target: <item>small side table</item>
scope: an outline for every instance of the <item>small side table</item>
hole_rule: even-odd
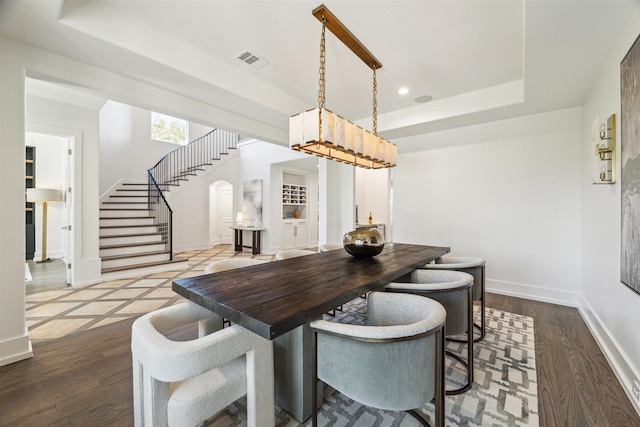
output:
[[[265,228],[258,228],[250,226],[233,226],[231,227],[234,231],[234,247],[235,251],[240,252],[245,248],[252,248],[252,254],[261,254],[261,232],[267,229]],[[243,246],[243,231],[252,231],[252,246]]]

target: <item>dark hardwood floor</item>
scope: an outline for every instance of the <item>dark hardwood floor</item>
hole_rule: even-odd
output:
[[[128,426],[133,424],[133,414],[131,376],[130,330],[133,318],[91,330],[77,333],[63,338],[34,343],[34,358],[0,367],[0,426]],[[487,293],[487,306],[533,317],[536,343],[540,426],[555,427],[559,426],[640,427],[640,419],[615,377],[607,362],[576,309]]]
[[[629,427],[640,427],[640,418],[625,393],[577,309],[551,304],[487,293],[486,302],[487,306],[532,317],[534,321],[540,426],[554,427],[558,426]]]
[[[49,262],[41,263],[30,260],[27,261],[33,280],[26,284],[26,294],[28,295],[51,290],[63,289],[67,287],[66,272],[66,263],[61,259],[56,259]]]

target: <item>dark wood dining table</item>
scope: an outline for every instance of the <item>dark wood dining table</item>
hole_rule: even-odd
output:
[[[275,386],[275,402],[299,421],[305,421],[311,414],[312,375],[311,332],[309,326],[310,321],[351,300],[378,288],[449,252],[450,248],[398,243],[387,243],[380,254],[372,258],[355,258],[342,249],[278,261],[206,275],[181,279],[173,281],[172,289],[184,297],[274,342]]]

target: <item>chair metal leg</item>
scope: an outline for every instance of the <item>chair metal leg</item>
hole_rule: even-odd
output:
[[[467,337],[467,360],[465,361],[459,356],[446,350],[446,354],[453,358],[464,366],[467,371],[467,380],[466,384],[459,388],[445,391],[447,395],[456,395],[461,394],[467,391],[472,387],[474,378],[473,347],[474,342],[473,333],[473,329],[474,325],[473,320],[473,299],[472,288],[469,288],[468,295],[468,314]]]
[[[416,420],[417,419],[420,424],[427,427],[431,427],[427,420],[425,419],[421,413],[415,410],[408,410],[406,412],[413,416]]]
[[[481,306],[480,313],[480,324],[475,323],[473,324],[474,330],[474,340],[473,338],[474,343],[480,342],[484,340],[486,334],[485,325],[486,320],[485,303],[484,298],[480,300]],[[466,343],[469,339],[465,336],[462,338],[448,338],[449,341],[455,342]],[[476,329],[478,331],[478,335],[475,334]]]
[[[444,427],[445,423],[445,371],[444,367],[445,349],[445,326],[443,325],[441,329],[435,333],[436,347],[435,392],[435,396],[433,400],[435,408],[434,413],[434,420],[431,426],[429,423],[419,411],[415,410],[411,410],[405,411],[418,420],[421,425],[429,427]]]
[[[435,396],[434,427],[444,427],[445,423],[445,417],[444,413],[445,405],[445,371],[444,367],[445,351],[445,327],[444,324],[440,331],[436,332],[436,373]]]
[[[317,413],[318,409],[317,400],[317,384],[318,380],[317,363],[317,332],[313,329],[312,336],[312,349],[313,359],[312,376],[313,384],[311,396],[312,400],[312,417],[312,427],[317,427]]]

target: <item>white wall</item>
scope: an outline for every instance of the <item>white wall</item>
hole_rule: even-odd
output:
[[[284,147],[260,141],[253,140],[239,145],[237,152],[232,151],[232,156],[223,156],[223,160],[207,173],[191,179],[189,182],[171,190],[168,194],[168,200],[174,212],[174,251],[178,252],[208,248],[210,232],[210,184],[220,180],[228,181],[234,188],[234,216],[242,207],[242,194],[243,182],[258,179],[263,180],[263,225],[266,229],[262,235],[262,253],[273,253],[280,249],[281,227],[281,180],[275,179],[282,174],[272,174],[273,163],[303,158],[305,155]]]
[[[35,147],[35,187],[54,189],[65,191],[65,173],[67,166],[67,153],[68,139],[63,137],[41,133],[27,132],[25,145]],[[64,254],[64,233],[62,229],[66,224],[65,203],[48,203],[47,216],[47,258],[61,258]],[[42,233],[43,221],[42,214],[43,210],[42,203],[36,203],[35,208],[35,249],[34,260],[42,260]]]
[[[263,232],[262,241],[262,253],[276,253],[281,247],[282,212],[281,208],[282,198],[282,178],[281,169],[273,168],[271,164],[304,158],[308,156],[288,148],[260,141],[253,140],[240,146],[239,160],[241,179],[239,183],[238,191],[234,193],[235,201],[234,213],[242,208],[242,182],[257,179],[263,179],[263,196],[262,221],[267,230]]]
[[[23,62],[18,58],[6,52],[6,40],[0,36],[0,115],[0,272],[0,356],[0,366],[33,356],[25,319],[25,281],[24,266],[25,260],[24,193],[25,111],[25,72]]]
[[[147,181],[147,170],[155,165],[168,152],[178,149],[180,145],[154,140],[150,137],[151,127],[151,111],[109,100],[100,111],[100,194],[104,195],[108,190],[122,180],[129,181]],[[193,141],[211,131],[211,127],[189,122],[189,141]]]
[[[189,182],[183,184],[179,187],[172,187],[170,192],[165,194],[173,212],[173,237],[174,253],[195,250],[208,249],[210,242],[210,217],[211,213],[210,194],[210,187],[212,183],[222,180],[226,181],[232,185],[235,197],[241,186],[237,185],[240,179],[239,170],[238,155],[223,156],[221,161],[216,161],[209,171],[196,177],[190,177]]]
[[[355,168],[355,203],[358,207],[359,224],[367,224],[370,212],[371,214],[373,223],[388,225],[390,220],[389,216],[390,204],[390,190],[389,179],[390,169],[382,169],[372,170],[361,168]]]
[[[613,367],[627,393],[631,398],[633,380],[640,381],[640,335],[637,330],[640,323],[640,296],[620,282],[620,228],[621,224],[620,147],[627,142],[620,139],[620,63],[640,32],[640,4],[636,5],[636,18],[631,20],[619,42],[613,47],[611,55],[585,103],[583,111],[582,136],[582,216],[582,289],[581,310],[603,350]],[[592,124],[601,122],[615,112],[617,121],[617,170],[618,182],[613,185],[591,185],[591,179],[594,145],[592,138]],[[640,405],[637,399],[632,398],[636,408],[640,413]]]
[[[432,141],[450,148],[401,154],[393,174],[393,194],[394,241],[451,247],[452,254],[482,257],[486,259],[487,287],[489,291],[571,305],[578,304],[580,290],[581,206],[581,154],[580,150],[581,108],[574,108],[425,135],[424,143],[427,148]]]
[[[355,225],[355,167],[345,164],[321,158],[319,162],[319,172],[318,176],[319,188],[319,218],[318,243],[342,243],[344,234],[354,229]]]

